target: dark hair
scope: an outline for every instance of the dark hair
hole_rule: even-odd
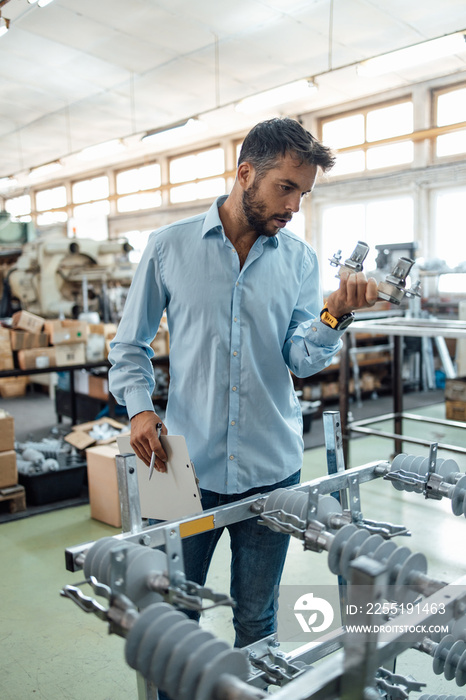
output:
[[[296,120],[286,117],[284,118],[275,118],[258,123],[247,135],[242,145],[238,161],[238,165],[246,161],[253,165],[259,178],[275,165],[279,158],[289,154],[299,159],[303,163],[320,166],[324,172],[332,168],[335,163],[335,157],[331,150],[322,144]]]

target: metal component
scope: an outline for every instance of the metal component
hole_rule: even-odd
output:
[[[405,296],[420,296],[420,282],[418,282],[410,289],[406,291],[406,280],[415,261],[404,257],[400,257],[391,273],[386,277],[385,281],[379,283],[378,288],[378,297],[395,304],[400,304]]]
[[[369,251],[369,246],[365,243],[361,241],[358,241],[357,245],[349,258],[343,263],[341,263],[341,249],[329,259],[332,266],[341,268],[336,276],[339,277],[342,269],[347,269],[351,273],[356,273],[362,271],[363,267],[363,263]]]
[[[377,670],[376,677],[376,685],[379,690],[383,691],[390,700],[403,700],[408,697],[410,692],[420,692],[426,684],[418,682],[412,677],[393,673],[382,667]]]
[[[328,474],[341,473],[345,471],[345,464],[343,450],[343,443],[341,427],[340,413],[336,411],[325,411],[323,414],[323,421],[327,460]],[[343,510],[348,510],[348,505],[347,494],[345,490],[339,492],[339,499]]]

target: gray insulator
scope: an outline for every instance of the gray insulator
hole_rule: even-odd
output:
[[[154,574],[162,574],[168,570],[166,556],[162,551],[145,547],[129,542],[122,542],[111,537],[99,539],[91,548],[86,555],[83,569],[86,577],[94,576],[99,582],[111,586],[111,552],[122,545],[126,546],[126,583],[124,593],[138,608],[143,608],[153,603],[163,600],[162,596],[150,588],[148,584],[148,576]]]
[[[350,579],[351,572],[350,567],[352,561],[363,554],[386,565],[388,573],[388,580],[390,597],[401,603],[413,602],[417,596],[416,591],[410,588],[411,575],[420,573],[424,575],[427,571],[427,562],[425,556],[420,553],[413,553],[406,547],[399,547],[391,540],[386,541],[378,535],[371,535],[367,530],[361,529],[350,523],[339,530],[332,541],[328,554],[328,564],[330,571],[336,575],[341,575],[346,579]]]
[[[22,458],[27,461],[40,464],[43,463],[45,458],[43,454],[34,448],[29,447],[24,449],[22,453]]]
[[[304,521],[307,521],[308,503],[308,493],[301,491],[297,491],[281,488],[270,493],[265,502],[264,511],[270,511],[281,510],[291,515],[294,515]],[[330,517],[336,514],[342,514],[342,509],[340,503],[330,495],[319,495],[317,513],[312,517],[327,526]]]
[[[44,438],[41,442],[31,441],[27,441],[22,443],[18,443],[17,449],[24,452],[24,450],[32,449],[38,451],[46,458],[58,459],[59,454],[63,449],[63,443],[61,440]]]
[[[42,464],[42,468],[43,472],[58,471],[59,469],[59,464],[57,460],[53,458],[46,458],[44,462]]]
[[[238,649],[231,649],[225,641],[217,639],[208,630],[203,630],[183,613],[175,610],[167,603],[157,603],[145,609],[127,635],[125,653],[127,663],[162,690],[177,700],[208,700],[216,683],[222,674],[229,673],[243,680],[248,677],[249,665],[245,653]]]

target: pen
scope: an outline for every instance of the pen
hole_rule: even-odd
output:
[[[152,454],[149,469],[149,481],[151,478],[154,470],[155,462],[155,454],[153,451]],[[156,426],[158,440],[160,440],[162,429],[162,423],[158,422]]]

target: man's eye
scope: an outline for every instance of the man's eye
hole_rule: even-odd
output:
[[[285,185],[281,185],[282,190],[287,192],[291,190],[292,188],[289,186]]]

